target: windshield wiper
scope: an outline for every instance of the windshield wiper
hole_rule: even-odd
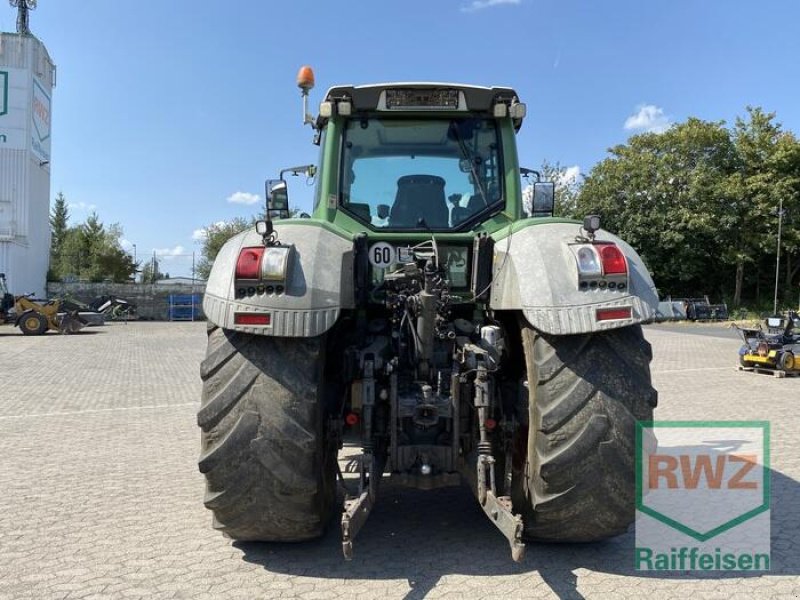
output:
[[[488,200],[484,191],[482,182],[478,174],[473,156],[467,146],[461,134],[458,123],[455,119],[450,122],[450,130],[452,131],[457,142],[463,158],[469,162],[471,174],[480,194],[485,206],[489,206]]]

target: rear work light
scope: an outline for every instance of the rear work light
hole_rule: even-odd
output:
[[[237,325],[252,325],[269,326],[271,323],[271,313],[235,313],[234,318],[234,323]]]
[[[238,257],[235,274],[237,279],[258,279],[260,274],[262,257],[265,249],[264,247],[246,247],[241,250]]]

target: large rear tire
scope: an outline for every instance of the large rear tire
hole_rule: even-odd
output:
[[[323,535],[335,496],[335,470],[336,448],[326,440],[323,379],[324,355],[324,338],[278,338],[237,333],[209,326],[207,355],[201,366],[203,389],[198,423],[202,430],[199,469],[206,476],[207,488],[204,503],[214,514],[214,527],[233,539],[252,541],[303,541]]]
[[[650,421],[657,402],[657,392],[652,388],[649,365],[652,357],[650,345],[644,338],[639,325],[600,333],[564,336],[545,335],[527,326],[523,327],[522,336],[529,386],[529,422],[524,470],[516,472],[515,508],[523,515],[526,538],[543,541],[576,542],[596,541],[624,533],[635,516],[635,445],[637,420]]]

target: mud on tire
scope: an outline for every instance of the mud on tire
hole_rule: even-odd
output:
[[[650,345],[643,336],[639,325],[600,333],[565,336],[548,336],[526,326],[522,331],[529,387],[529,425],[527,437],[527,460],[523,460],[524,470],[517,473],[514,488],[515,508],[523,515],[526,538],[544,541],[581,542],[601,540],[625,532],[635,515],[635,424],[637,420],[651,420],[658,393],[652,388],[649,365],[652,357]]]
[[[322,338],[298,339],[249,335],[209,326],[207,355],[201,366],[203,383],[202,400],[197,419],[202,431],[199,469],[205,475],[207,486],[204,503],[214,513],[213,526],[233,539],[252,541],[300,541],[320,536],[324,531],[335,495],[335,469],[336,449],[328,446],[324,435],[323,392],[324,342]]]

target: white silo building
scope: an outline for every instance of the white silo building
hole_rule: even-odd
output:
[[[39,297],[44,297],[50,244],[49,209],[50,187],[51,109],[52,88],[55,84],[55,67],[44,45],[28,31],[26,14],[16,33],[0,33],[0,272],[5,273],[10,291],[15,294],[34,293]]]

